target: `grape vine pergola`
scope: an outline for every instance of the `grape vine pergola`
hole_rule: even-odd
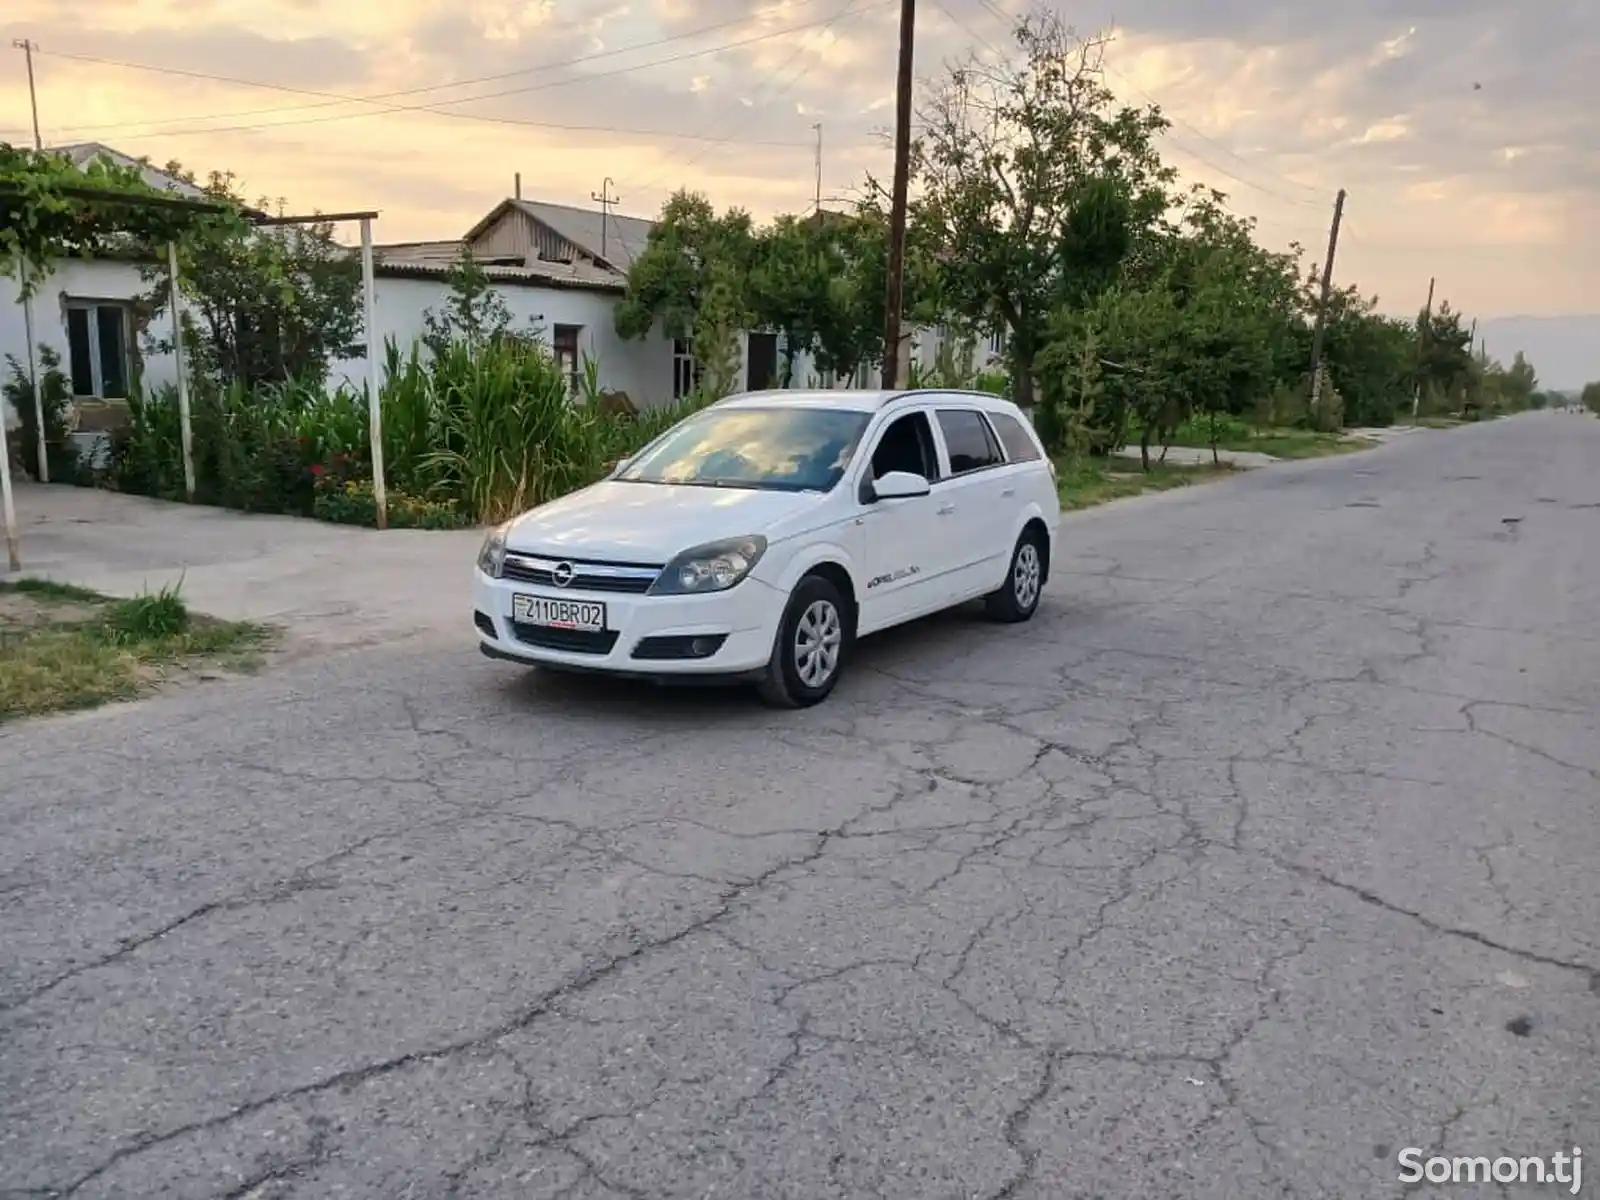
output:
[[[241,226],[286,226],[354,221],[360,224],[368,379],[369,421],[378,527],[386,527],[371,227],[377,211],[287,216],[247,213],[221,203],[171,195],[147,186],[136,171],[97,163],[83,170],[47,153],[20,151],[0,142],[0,263],[20,284],[30,380],[35,408],[40,481],[48,481],[47,442],[32,316],[33,292],[61,257],[90,257],[123,239],[151,246],[166,243],[186,494],[192,502],[195,488],[187,373],[184,361],[177,243],[198,221],[239,222]],[[22,569],[5,421],[0,420],[0,486],[10,571]]]

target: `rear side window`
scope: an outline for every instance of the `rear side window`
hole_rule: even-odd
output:
[[[983,415],[973,410],[939,409],[937,416],[948,450],[952,476],[1003,464],[1004,459],[1000,446]]]
[[[1009,459],[1013,463],[1039,460],[1041,456],[1039,449],[1028,432],[1016,418],[1004,413],[991,413],[990,418]]]

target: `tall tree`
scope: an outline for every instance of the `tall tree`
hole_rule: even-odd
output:
[[[1417,328],[1411,322],[1383,316],[1378,310],[1378,298],[1364,296],[1353,286],[1330,292],[1323,361],[1328,376],[1344,398],[1346,424],[1384,426],[1391,424],[1402,405],[1408,408],[1416,370]],[[1319,280],[1311,280],[1312,271],[1307,276],[1305,350],[1300,372],[1309,371],[1309,324]]]
[[[1431,315],[1425,313],[1419,316],[1419,325],[1423,331],[1418,377],[1424,390],[1439,400],[1465,399],[1465,390],[1472,378],[1471,331],[1465,327],[1460,313],[1454,310],[1446,299]]]
[[[235,219],[207,219],[195,223],[178,244],[187,329],[186,340],[194,370],[224,385],[236,382],[248,385],[296,380],[321,383],[332,361],[362,354],[361,266],[358,257],[336,241],[331,222],[253,230]],[[232,172],[212,172],[202,187],[207,195],[235,210],[243,206],[236,178]],[[154,287],[144,302],[157,310],[167,307],[171,285],[164,265],[147,268],[144,279]],[[168,163],[165,172],[195,184],[196,177],[177,163]],[[151,338],[157,351],[171,351],[170,338]],[[272,201],[262,199],[257,208],[275,207]]]
[[[1534,395],[1538,392],[1538,379],[1535,369],[1528,361],[1523,351],[1519,350],[1515,353],[1512,365],[1506,369],[1506,382],[1505,391],[1508,401],[1518,410],[1525,409],[1531,406]]]
[[[1153,139],[1169,125],[1156,108],[1118,107],[1100,66],[1107,38],[1081,38],[1053,12],[1039,10],[1020,20],[1015,30],[1018,58],[993,67],[973,57],[933,84],[920,108],[924,132],[914,150],[913,166],[920,196],[915,219],[928,232],[944,305],[976,324],[1007,329],[1015,399],[1031,407],[1036,359],[1053,312],[1065,299],[1081,305],[1115,277],[1116,266],[1165,213],[1175,172],[1161,164]]]
[[[793,379],[795,357],[802,353],[815,353],[822,331],[834,325],[832,309],[838,298],[832,285],[835,279],[846,281],[855,267],[846,254],[833,222],[822,223],[813,218],[782,215],[756,235],[755,265],[749,280],[752,327],[782,332],[785,348],[779,384],[787,387]]]
[[[666,202],[645,246],[630,266],[626,294],[614,313],[618,335],[631,340],[644,339],[659,320],[668,337],[693,341],[703,306],[716,286],[720,305],[732,307],[742,317],[749,302],[744,284],[754,264],[756,249],[753,224],[747,212],[733,208],[720,217],[702,194],[679,190]]]
[[[510,310],[484,269],[473,256],[469,246],[464,244],[446,276],[447,296],[440,310],[428,309],[424,311],[424,343],[436,357],[441,356],[452,342],[462,341],[472,350],[502,337],[510,331],[512,320]]]

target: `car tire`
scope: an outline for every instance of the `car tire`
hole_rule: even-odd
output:
[[[1020,623],[1028,620],[1034,615],[1042,594],[1046,553],[1043,538],[1035,529],[1025,529],[1015,545],[1005,582],[986,598],[986,611],[992,619],[1006,623]]]
[[[837,586],[820,575],[808,575],[795,587],[784,612],[765,679],[757,687],[762,701],[772,707],[795,709],[815,705],[830,695],[840,676],[852,641],[847,605]]]

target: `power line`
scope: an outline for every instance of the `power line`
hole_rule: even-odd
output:
[[[742,20],[709,27],[688,34],[589,56],[476,79],[364,96],[352,96],[181,69],[57,52],[36,51],[49,56],[120,68],[327,98],[322,103],[254,110],[269,115],[355,103],[374,105],[378,113],[357,112],[243,125],[169,130],[153,129],[141,136],[175,136],[197,133],[251,132],[283,126],[334,122],[390,113],[422,113],[450,118],[506,124],[539,124],[515,119],[449,111],[427,105],[393,105],[382,103],[387,98],[484,82],[568,66],[746,22]],[[519,95],[598,80],[698,58],[771,40],[832,23],[832,19],[819,19],[716,45],[615,69],[519,87],[442,100],[436,103],[454,105]],[[115,125],[79,126],[77,130],[119,128]],[[149,126],[160,122],[128,123],[120,127]],[[199,117],[181,119],[205,121],[213,118]]]
[[[372,102],[486,83],[584,64],[690,39],[748,23],[748,16],[700,27],[681,33],[570,58],[551,60],[525,68],[448,82],[356,96],[206,73],[61,52],[51,52],[51,56],[126,69],[152,71],[293,94],[324,97],[323,102],[303,105],[275,106],[207,115],[172,118],[168,120],[59,127],[58,132],[68,132],[126,128],[143,125],[198,121],[230,120],[236,117],[304,111],[355,102]],[[439,103],[470,102],[471,96],[452,101],[442,99]]]
[[[668,166],[659,171],[645,183],[630,185],[636,193],[655,186],[672,170],[686,171],[700,160],[716,146],[733,142],[736,135],[730,132],[722,136],[708,139],[712,143],[703,150],[698,152],[679,167]],[[852,12],[859,0],[846,0],[842,7],[836,11],[832,17],[821,23],[825,32],[848,16],[860,16],[867,12],[886,7],[898,0],[878,0],[857,12]],[[802,63],[801,70],[775,93],[767,97],[767,103],[781,99],[796,87],[815,65],[815,60]],[[777,72],[769,72],[767,77],[757,90],[758,95],[771,83]],[[737,126],[736,120],[730,128]]]
[[[573,124],[504,117],[482,116],[420,110],[426,115],[461,118],[499,125],[570,132],[581,132],[695,141],[713,140],[701,135],[669,130],[603,125]],[[318,121],[294,121],[227,127],[209,127],[171,131],[156,131],[125,134],[118,140],[135,141],[157,138],[164,140],[173,137],[241,132],[261,132],[279,127],[318,123],[331,119],[366,119],[393,114],[380,112],[350,114],[337,118],[325,118]],[[797,140],[741,139],[741,144],[757,146],[792,148],[809,146],[808,142]]]
[[[987,49],[998,58],[1004,58],[1003,52],[953,11],[941,0],[935,0],[935,7],[950,21]]]

